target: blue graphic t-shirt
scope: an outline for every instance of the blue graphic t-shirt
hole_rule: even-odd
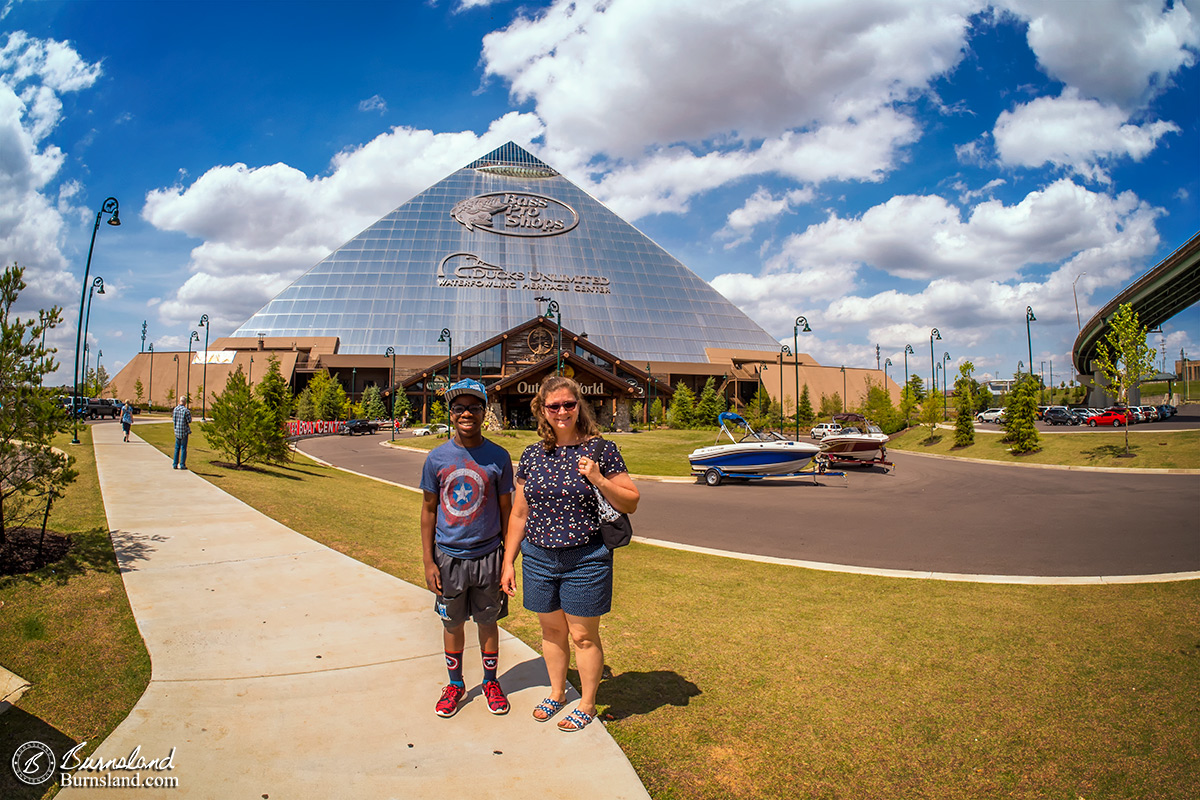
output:
[[[524,481],[523,491],[529,510],[525,532],[527,541],[544,548],[563,548],[586,544],[599,530],[598,508],[592,484],[577,471],[580,456],[596,457],[602,475],[606,477],[628,471],[617,446],[611,441],[598,438],[578,445],[557,447],[548,454],[541,443],[531,445],[523,451],[515,476]]]
[[[512,462],[507,450],[485,439],[479,447],[468,449],[452,439],[430,452],[424,464],[420,486],[422,490],[439,496],[435,533],[436,544],[446,554],[459,558],[477,558],[493,551],[502,544],[499,501],[501,496],[514,491]]]

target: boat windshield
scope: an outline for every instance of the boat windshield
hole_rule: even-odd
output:
[[[861,433],[857,427],[851,426],[852,427],[847,427],[838,432],[838,435],[861,435]]]
[[[871,434],[883,435],[883,431],[876,425],[868,425],[868,433]]]

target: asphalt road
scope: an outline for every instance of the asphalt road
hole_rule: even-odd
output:
[[[1200,475],[1136,474],[1038,469],[934,458],[892,451],[894,471],[876,467],[847,469],[847,477],[823,476],[817,480],[796,478],[724,483],[716,488],[697,483],[637,482],[643,498],[633,520],[637,536],[751,554],[861,567],[986,575],[1074,577],[1079,576],[1120,576],[1200,571]],[[383,432],[368,436],[311,438],[297,443],[301,450],[336,466],[416,487],[425,454],[382,446],[391,433]]]

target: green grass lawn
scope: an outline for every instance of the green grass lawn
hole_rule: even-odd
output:
[[[698,447],[712,445],[716,438],[716,430],[663,430],[629,433],[607,433],[603,435],[617,444],[632,475],[687,476],[691,474],[687,455]],[[528,445],[539,440],[533,431],[504,431],[497,433],[489,433],[485,435],[508,450],[515,462]],[[440,438],[430,437],[407,437],[396,441],[398,445],[429,450],[446,440],[444,436]]]
[[[1200,581],[1120,586],[1004,586],[854,576],[720,558],[635,544],[618,552],[614,611],[602,621],[607,663],[614,674],[601,685],[599,701],[611,731],[655,799],[718,798],[1087,798],[1193,798],[1200,762]],[[188,462],[196,473],[307,536],[416,585],[422,585],[417,494],[315,464],[302,456],[290,465],[242,472],[216,467],[201,434],[193,434]],[[516,602],[504,627],[536,649],[541,645],[536,619]],[[136,432],[169,454],[172,432],[165,426],[137,426]],[[691,449],[685,434],[672,446]]]
[[[954,447],[954,430],[939,428],[934,441],[928,441],[927,429],[917,428],[892,436],[889,449],[1013,463],[1028,463],[1121,468],[1200,469],[1200,431],[1156,431],[1153,424],[1132,427],[1127,434],[1132,457],[1125,457],[1125,434],[1123,430],[1101,429],[1067,433],[1047,433],[1040,435],[1038,450],[1021,456],[1009,452],[1009,445],[1001,441],[1004,434],[976,432],[974,445],[963,448]]]
[[[57,445],[75,457],[80,476],[54,508],[48,528],[73,538],[72,550],[64,560],[28,575],[0,577],[0,663],[32,684],[17,707],[0,716],[0,753],[11,754],[22,742],[41,740],[60,754],[76,743],[88,740],[87,755],[123,720],[150,682],[150,661],[132,615],[112,549],[95,469],[90,429],[85,425],[79,429],[80,445],[69,445],[69,436],[61,437]],[[57,791],[52,787],[29,787],[15,781],[7,762],[0,764],[0,798],[48,797]]]

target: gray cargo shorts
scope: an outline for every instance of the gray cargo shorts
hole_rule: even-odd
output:
[[[442,594],[435,597],[434,609],[441,618],[445,628],[456,628],[472,618],[477,624],[494,623],[508,614],[508,597],[500,588],[500,578],[503,565],[503,546],[497,548],[490,553],[475,559],[463,559],[448,555],[435,546],[434,559],[440,571]]]

